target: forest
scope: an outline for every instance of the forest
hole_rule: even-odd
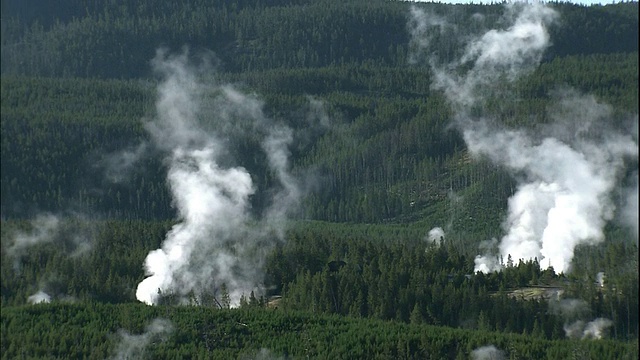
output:
[[[107,359],[174,358],[231,359],[638,359],[638,2],[584,6],[566,2],[454,4],[354,0],[84,1],[7,0],[2,3],[0,154],[0,291],[2,359]]]

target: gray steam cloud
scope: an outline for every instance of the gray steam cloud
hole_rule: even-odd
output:
[[[8,255],[16,258],[16,262],[14,264],[14,268],[19,269],[20,263],[20,258],[25,255],[29,248],[38,244],[48,243],[53,242],[60,225],[60,221],[59,218],[51,214],[41,214],[34,219],[31,223],[32,229],[27,232],[19,232],[14,235],[12,244],[7,249]]]
[[[51,273],[47,273],[39,276],[38,287],[35,287],[39,290],[35,293],[27,297],[27,303],[30,304],[49,303],[55,300],[57,303],[74,303],[78,300],[76,298],[65,294],[66,288],[66,284],[56,275]]]
[[[502,360],[506,358],[504,352],[498,349],[493,345],[487,345],[489,346],[484,346],[474,350],[471,353],[471,359],[476,360]]]
[[[606,330],[614,324],[611,320],[604,318],[598,318],[594,320],[586,323],[584,321],[580,320],[570,324],[566,324],[563,328],[567,337],[577,339],[601,339],[606,336]]]
[[[120,183],[125,182],[138,164],[140,159],[145,157],[149,149],[149,144],[145,143],[141,143],[135,147],[115,153],[106,155],[104,158],[99,161],[97,165],[103,168],[104,173],[108,180],[113,183]]]
[[[506,5],[505,22],[511,24],[507,29],[493,29],[476,38],[469,41],[462,56],[443,68],[438,67],[435,61],[431,60],[435,78],[433,87],[442,90],[450,101],[455,105],[461,108],[467,108],[476,104],[489,94],[488,91],[498,91],[497,83],[514,80],[524,73],[533,71],[538,64],[546,48],[550,45],[547,27],[557,19],[558,15],[554,10],[539,3],[529,4],[510,3]],[[429,21],[426,25],[442,27],[440,19],[435,23]],[[465,67],[469,67],[468,71],[461,73],[456,70]],[[428,20],[433,21],[431,16],[423,16]]]
[[[442,91],[456,110],[455,124],[461,132],[471,154],[477,157],[482,156],[511,171],[519,182],[516,193],[509,199],[507,217],[503,225],[506,234],[500,241],[498,252],[504,259],[511,255],[515,261],[539,258],[542,268],[553,267],[556,272],[569,272],[575,247],[580,244],[595,244],[604,240],[603,228],[608,221],[613,219],[615,208],[611,196],[624,168],[626,160],[636,158],[638,150],[637,136],[606,129],[603,125],[613,114],[608,106],[598,103],[594,97],[582,95],[570,90],[557,92],[558,104],[549,109],[549,117],[554,120],[553,124],[533,134],[523,130],[506,129],[488,115],[473,115],[489,96],[509,99],[510,83],[535,69],[550,43],[547,28],[557,20],[559,14],[541,3],[527,4],[506,4],[505,23],[510,24],[504,29],[493,29],[468,42],[462,57],[446,66],[438,66],[435,61],[431,61],[434,77],[433,87]],[[491,251],[477,257],[475,271],[487,272],[500,270],[502,265]],[[429,19],[417,12],[415,23]],[[437,21],[434,26],[443,27]]]
[[[621,222],[631,230],[636,242],[638,246],[639,232],[639,200],[638,173],[636,170],[631,177],[632,184],[623,190],[624,192],[624,198],[620,215]],[[638,123],[638,119],[636,117],[636,124]],[[636,141],[637,143],[637,136]]]
[[[228,291],[230,306],[238,306],[241,297],[252,292],[262,294],[263,266],[267,252],[276,241],[283,236],[287,218],[297,207],[301,194],[299,183],[289,172],[289,146],[295,138],[292,129],[269,120],[262,112],[262,103],[256,96],[244,94],[230,86],[217,86],[202,83],[203,70],[189,66],[188,53],[172,57],[161,51],[153,61],[154,69],[161,74],[165,80],[158,86],[157,117],[146,126],[156,146],[167,153],[168,182],[180,221],[168,233],[162,247],[149,253],[145,261],[145,269],[149,276],[139,284],[136,293],[137,299],[148,304],[157,304],[160,298],[159,293],[175,295],[183,303],[201,300],[210,295],[220,299],[222,286]],[[237,164],[230,150],[237,141],[244,141],[251,137],[259,139],[268,167],[278,183],[277,189],[258,189],[247,169]],[[270,194],[270,203],[267,210],[258,216],[251,215],[251,196],[260,191]]]
[[[583,331],[581,339],[602,339],[606,335],[605,330],[613,325],[613,323],[611,320],[604,318],[598,318],[594,320],[587,323]]]
[[[435,14],[428,13],[423,10],[418,8],[415,6],[411,6],[407,27],[410,37],[408,61],[411,64],[416,64],[423,60],[425,50],[427,50],[436,32],[443,33],[452,26],[443,18]]]
[[[42,244],[55,243],[59,245],[61,250],[65,252],[67,256],[79,256],[85,253],[91,249],[93,242],[93,237],[87,229],[82,226],[77,226],[72,219],[68,222],[55,215],[48,213],[37,215],[30,223],[30,229],[26,231],[18,231],[8,236],[10,242],[7,248],[7,256],[14,258],[14,270],[17,272],[21,271],[21,264],[22,260],[28,253],[30,248]]]
[[[638,210],[639,208],[639,204],[638,179],[636,173],[635,178],[635,187],[631,187],[627,193],[626,201],[622,212],[625,224],[627,224],[633,231],[634,236],[636,241],[636,245],[638,245],[639,231],[639,214]]]
[[[147,348],[150,344],[162,341],[166,341],[166,339],[173,330],[173,326],[170,321],[163,319],[154,319],[146,328],[144,334],[133,335],[123,330],[119,331],[120,341],[116,350],[116,354],[111,358],[114,360],[126,360],[143,359]]]
[[[601,287],[604,287],[605,281],[606,276],[605,276],[604,272],[598,272],[596,275],[596,280],[597,284]]]
[[[312,96],[307,96],[309,106],[309,110],[307,113],[307,121],[310,127],[320,127],[323,131],[331,127],[331,121],[325,109],[323,101],[317,99]]]
[[[584,319],[589,317],[591,311],[586,301],[579,299],[551,299],[549,302],[549,310],[551,314],[559,316],[566,322],[563,327],[566,337],[578,339],[602,339],[606,334],[605,330],[614,324],[611,320],[604,318],[597,318],[594,320],[586,322]]]

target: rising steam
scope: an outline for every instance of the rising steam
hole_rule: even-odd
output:
[[[46,244],[54,244],[60,250],[63,255],[71,257],[81,256],[91,250],[95,239],[94,232],[95,225],[89,225],[81,219],[80,215],[74,215],[75,218],[69,218],[65,219],[50,213],[42,213],[29,222],[29,229],[12,232],[8,237],[10,241],[7,245],[7,255],[13,258],[14,271],[19,272],[22,270],[22,262],[32,248]]]
[[[156,146],[166,152],[167,179],[178,215],[179,221],[168,233],[162,247],[149,253],[145,261],[145,269],[149,276],[138,285],[136,295],[137,299],[148,304],[157,304],[162,298],[161,294],[174,296],[181,302],[204,302],[206,297],[218,299],[228,295],[228,306],[238,305],[241,297],[253,291],[259,295],[262,291],[262,268],[266,253],[277,238],[282,236],[286,218],[297,205],[301,194],[296,179],[289,173],[288,146],[293,140],[293,130],[268,120],[262,112],[262,103],[253,96],[245,95],[230,86],[216,86],[200,81],[205,72],[189,65],[188,53],[172,57],[160,51],[153,62],[154,68],[164,78],[158,89],[157,116],[147,127]],[[233,154],[231,150],[239,142],[246,143],[257,137],[262,145],[252,151],[264,154],[267,165],[279,186],[271,189],[258,189],[247,168],[236,164],[238,158],[258,158],[252,153]],[[269,190],[270,202],[268,208],[256,216],[251,213],[251,197],[261,190]]]
[[[549,118],[554,120],[553,124],[535,133],[520,130],[506,129],[482,110],[488,97],[508,98],[509,85],[523,75],[533,71],[550,43],[547,28],[557,20],[559,14],[540,3],[528,4],[507,4],[505,18],[510,25],[506,29],[490,30],[469,42],[463,55],[454,62],[441,66],[434,60],[429,61],[434,73],[433,87],[442,91],[456,111],[455,124],[461,132],[469,150],[473,155],[485,157],[513,173],[519,183],[516,193],[508,201],[508,217],[503,224],[506,235],[500,240],[499,251],[502,257],[527,260],[538,258],[542,268],[553,267],[556,272],[569,272],[575,249],[579,244],[595,244],[604,240],[603,228],[608,221],[613,219],[615,207],[612,200],[612,192],[619,182],[626,159],[637,158],[638,147],[637,136],[608,129],[602,125],[611,121],[612,110],[594,98],[571,91],[557,92],[558,104],[549,109]],[[476,257],[476,271],[487,272],[500,270],[502,266],[495,256],[487,254]],[[414,15],[418,31],[431,17]],[[443,27],[440,20],[430,26]],[[634,207],[632,202],[628,207],[631,214]]]
[[[628,135],[612,133],[603,139],[590,137],[575,133],[574,140],[559,139],[555,137],[538,138],[523,131],[514,131],[492,128],[483,123],[478,123],[463,130],[463,135],[470,152],[480,154],[505,167],[522,178],[516,192],[509,200],[508,217],[503,225],[507,233],[500,242],[500,253],[505,257],[510,255],[515,259],[540,259],[542,269],[552,266],[557,272],[569,271],[575,248],[580,244],[595,244],[604,240],[603,229],[607,221],[613,219],[615,208],[610,198],[624,167],[625,157],[637,156],[637,143]],[[476,271],[489,271],[498,270],[500,265],[495,262],[493,257],[481,256],[476,259]],[[600,105],[593,101],[589,107],[597,109]],[[588,122],[588,118],[581,117],[576,120]]]
[[[445,233],[443,229],[440,227],[434,227],[429,231],[427,236],[426,238],[428,242],[437,245],[441,245],[441,244],[445,237]]]
[[[45,292],[41,290],[36,293],[32,295],[27,298],[27,302],[30,304],[49,303],[51,302],[51,296]]]
[[[484,346],[473,350],[470,355],[471,355],[471,359],[476,360],[501,360],[505,359],[505,353],[497,348],[493,345],[487,345],[489,346]]]
[[[115,360],[143,359],[147,348],[152,342],[161,341],[165,341],[167,337],[173,330],[173,326],[170,321],[163,319],[155,319],[147,325],[144,333],[137,335],[133,335],[123,330],[119,331],[120,341],[116,350],[116,354],[111,358]]]
[[[26,255],[28,249],[33,246],[40,244],[49,243],[53,242],[60,226],[60,222],[59,218],[51,214],[43,214],[36,217],[31,223],[31,230],[17,232],[13,237],[13,242],[7,249],[7,255],[14,257],[14,270],[19,271],[21,267],[21,258]]]
[[[577,339],[601,339],[606,336],[606,330],[614,324],[611,320],[604,318],[597,318],[591,321],[583,320],[588,318],[591,311],[586,301],[579,299],[552,299],[549,303],[549,307],[550,313],[561,317],[565,322],[563,328],[567,337]]]

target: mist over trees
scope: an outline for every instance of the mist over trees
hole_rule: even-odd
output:
[[[638,139],[638,2],[585,6],[559,2],[546,4],[560,19],[548,24],[549,43],[535,67],[506,84],[496,81],[479,102],[461,111],[442,86],[434,86],[440,69],[452,69],[457,81],[474,69],[469,61],[454,69],[467,50],[464,41],[495,28],[508,32],[513,17],[504,4],[468,5],[351,0],[143,1],[138,2],[9,0],[2,3],[0,172],[2,357],[115,358],[138,356],[153,358],[208,357],[469,358],[489,351],[510,358],[638,358],[638,257],[637,206],[628,195],[637,192],[637,157],[628,156],[605,205],[604,240],[577,245],[565,274],[541,265],[542,259],[520,259],[498,253],[496,244],[505,233],[510,201],[533,175],[503,166],[491,153],[475,154],[458,122],[461,116],[500,123],[505,133],[550,134],[568,143],[574,140],[557,124],[560,116],[577,114],[572,130],[594,143],[616,132]],[[251,182],[240,216],[220,220],[221,213],[202,211],[213,220],[198,217],[203,207],[183,207],[168,176],[177,166],[189,176],[211,168]],[[154,306],[141,305],[135,289],[150,274],[146,266],[150,253],[184,251],[183,230],[201,231],[192,251],[197,260],[172,266],[171,285],[153,294]],[[206,265],[212,246],[236,276],[186,279],[184,274],[222,269]],[[177,77],[194,76],[178,91],[158,67],[182,57]],[[421,30],[426,42],[417,42],[411,27],[411,6],[424,10],[431,26]],[[473,261],[483,251],[502,271],[476,274]],[[201,200],[228,177],[202,177]],[[242,216],[241,229],[218,230],[216,223],[234,224]],[[163,85],[176,97],[161,107]],[[252,291],[234,282],[251,276]],[[230,187],[215,196],[237,200]],[[178,131],[176,117],[186,118],[184,135]],[[169,245],[170,236],[177,238],[174,251]],[[176,100],[186,103],[176,114]]]

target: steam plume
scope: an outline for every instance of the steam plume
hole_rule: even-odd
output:
[[[605,318],[598,318],[594,320],[587,323],[580,320],[570,324],[565,324],[564,329],[566,336],[570,338],[585,339],[601,339],[605,336],[605,332],[607,328],[611,327],[614,323],[610,320]]]
[[[476,104],[491,91],[499,91],[495,84],[506,81],[513,81],[523,74],[534,70],[546,49],[550,44],[549,35],[546,28],[555,21],[558,16],[554,10],[539,3],[529,4],[510,3],[506,6],[505,21],[512,24],[505,30],[492,29],[468,43],[462,56],[457,60],[449,64],[443,69],[437,67],[436,63],[432,58],[431,63],[434,68],[434,88],[443,90],[448,99],[455,105],[463,109]],[[467,72],[460,73],[456,70],[463,67],[471,67]],[[439,23],[435,25],[442,27]]]
[[[604,331],[608,328],[614,324],[611,320],[604,318],[598,318],[586,324],[582,334],[582,339],[602,339],[604,335]]]
[[[550,313],[561,317],[565,322],[563,328],[567,337],[581,339],[602,339],[605,335],[605,330],[614,324],[611,320],[603,318],[598,318],[589,322],[585,322],[584,318],[588,318],[590,311],[589,307],[586,301],[579,299],[553,299],[549,301],[549,307]]]
[[[14,258],[14,270],[18,272],[21,270],[21,261],[28,253],[30,248],[39,245],[53,243],[60,245],[60,249],[68,256],[78,256],[90,250],[93,242],[93,237],[88,229],[83,226],[69,222],[63,221],[59,217],[49,213],[37,215],[30,223],[30,229],[27,231],[18,231],[10,237],[12,242],[7,248],[7,255]]]
[[[149,253],[145,261],[145,268],[149,276],[138,285],[136,297],[147,304],[156,304],[159,300],[158,292],[175,295],[183,303],[194,299],[201,303],[206,296],[222,297],[223,286],[228,292],[230,306],[238,305],[242,295],[253,291],[258,294],[262,291],[262,268],[266,252],[278,236],[282,236],[286,218],[297,204],[300,193],[297,181],[288,171],[288,145],[294,140],[290,128],[272,123],[262,112],[262,103],[253,96],[247,96],[229,86],[206,85],[198,81],[198,69],[189,66],[188,53],[177,56],[169,56],[160,51],[153,62],[155,68],[164,78],[158,89],[157,118],[147,126],[156,145],[167,152],[168,180],[180,221],[168,233],[162,247]],[[235,139],[248,142],[255,136],[261,137],[261,151],[265,154],[268,167],[279,184],[279,188],[271,190],[271,204],[258,219],[250,214],[251,198],[258,190],[247,168],[234,164],[234,156],[231,152]],[[242,153],[237,157],[256,158],[252,154]],[[205,95],[211,97],[204,102]]]
[[[475,115],[488,96],[508,98],[506,90],[519,77],[534,70],[550,43],[547,28],[559,17],[555,11],[539,3],[531,4],[508,4],[505,18],[511,24],[504,30],[491,30],[470,41],[460,59],[442,67],[431,61],[434,72],[434,88],[442,90],[456,111],[455,125],[460,129],[469,150],[474,156],[483,156],[511,171],[520,182],[517,191],[509,200],[507,218],[503,225],[506,234],[500,241],[499,252],[505,258],[511,255],[515,260],[539,258],[542,268],[553,267],[556,272],[569,272],[575,247],[580,244],[594,244],[604,240],[603,227],[613,217],[615,208],[610,197],[628,158],[637,158],[637,137],[604,129],[601,124],[610,119],[611,111],[608,106],[598,103],[593,97],[580,95],[572,91],[558,92],[560,100],[557,106],[549,110],[554,123],[542,132],[542,136],[521,130],[508,130],[498,125],[496,119]],[[493,255],[481,255],[476,258],[476,271],[487,272],[501,270],[501,265]]]
[[[500,253],[505,257],[510,254],[514,259],[540,259],[542,269],[552,266],[556,272],[569,272],[575,247],[580,244],[595,244],[604,240],[603,226],[613,218],[615,208],[610,198],[624,166],[624,158],[637,156],[637,144],[627,135],[613,133],[603,139],[593,139],[576,134],[576,140],[570,142],[551,137],[538,139],[521,131],[493,129],[484,123],[463,130],[463,135],[469,148],[473,153],[485,155],[495,162],[520,175],[522,179],[516,193],[508,200],[509,213],[504,225],[506,233],[500,244]],[[491,258],[481,256],[476,259],[476,270],[487,267],[491,270],[498,270],[499,265],[491,262]]]
[[[433,28],[435,27],[442,32],[448,25],[447,21],[443,18],[437,15],[426,12],[414,6],[411,6],[409,19],[407,28],[410,34],[410,50],[408,60],[409,64],[417,64],[423,57],[423,53],[428,47],[434,34],[433,33]]]
[[[20,258],[25,255],[27,250],[34,245],[52,242],[59,227],[60,221],[57,217],[51,214],[45,214],[38,216],[31,222],[32,228],[30,232],[19,232],[14,236],[12,245],[7,248],[8,255],[15,257],[16,261],[14,266],[18,271],[20,262]]]
[[[562,317],[565,321],[570,322],[574,322],[578,320],[586,317],[590,311],[587,302],[581,299],[573,299],[569,298],[567,299],[551,299],[549,302],[549,309],[551,314]]]
[[[440,227],[436,227],[432,229],[428,232],[427,239],[430,243],[436,243],[434,244],[440,245],[442,240],[445,236],[445,234],[444,230]]]
[[[493,345],[487,345],[489,346],[484,346],[474,350],[471,353],[471,359],[476,360],[502,360],[506,358],[504,352],[498,349]]]
[[[51,296],[44,292],[44,291],[41,290],[36,293],[28,297],[27,302],[31,304],[46,303],[50,303],[51,301]]]
[[[173,331],[173,326],[170,321],[163,319],[154,319],[146,328],[145,333],[138,335],[132,335],[125,331],[120,331],[120,342],[118,345],[117,352],[113,359],[118,360],[139,359],[144,358],[145,351],[150,343],[158,341],[165,341],[167,336]]]
[[[596,276],[596,280],[597,284],[601,287],[603,287],[605,282],[605,276],[604,272],[598,272]]]
[[[139,160],[145,156],[149,146],[147,143],[142,143],[135,147],[105,156],[105,158],[99,161],[97,165],[104,168],[104,172],[108,180],[114,183],[121,183],[127,180],[130,175],[133,171]]]

